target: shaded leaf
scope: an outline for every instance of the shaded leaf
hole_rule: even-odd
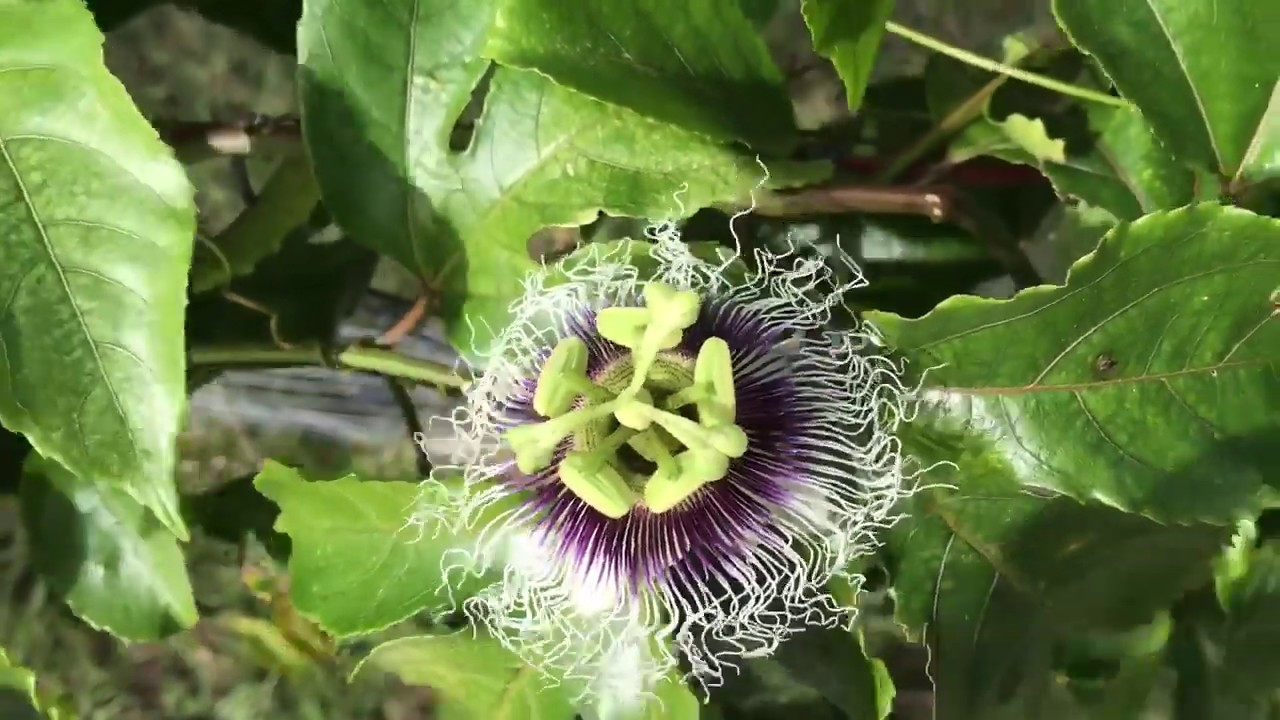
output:
[[[709,689],[712,707],[723,707],[725,718],[741,718],[745,720],[772,720],[776,718],[801,717],[811,720],[840,720],[845,716],[815,689],[801,682],[774,657],[751,659],[743,662],[741,674],[727,675],[723,686]]]
[[[1004,87],[988,101],[981,114],[961,130],[948,144],[947,161],[956,164],[980,155],[990,155],[1006,161],[1037,167],[1049,178],[1060,196],[1081,200],[1105,209],[1121,220],[1134,220],[1146,213],[1179,207],[1192,201],[1197,193],[1195,173],[1171,155],[1136,110],[1089,103],[1082,108],[1057,109],[1060,103],[1042,104],[1034,93],[1013,93],[1027,86],[1015,85]],[[932,109],[939,119],[955,96],[977,91],[991,80],[949,60],[931,61],[926,71]],[[1064,78],[1078,82],[1068,71]]]
[[[453,601],[465,600],[466,587],[454,583],[452,589],[445,586],[442,558],[462,540],[430,520],[415,521],[415,513],[433,501],[416,483],[366,481],[350,475],[331,481],[307,481],[295,470],[268,460],[255,481],[256,488],[282,508],[275,529],[291,537],[292,551],[289,561],[290,597],[298,611],[338,638],[375,632],[427,609],[450,609]]]
[[[190,273],[190,290],[199,293],[230,283],[233,278],[249,274],[259,262],[279,250],[293,231],[308,221],[319,201],[319,194],[308,157],[300,153],[283,159],[251,205],[244,210],[217,236],[195,246]]]
[[[1275,651],[1280,635],[1275,619],[1280,611],[1280,544],[1267,542],[1259,547],[1249,547],[1244,552],[1246,567],[1224,584],[1220,606],[1216,596],[1209,592],[1198,593],[1180,606],[1170,659],[1179,672],[1178,720],[1205,720],[1221,718],[1236,720],[1270,720],[1278,709],[1277,694],[1280,690],[1280,658]]]
[[[1145,623],[1187,589],[1210,576],[1210,562],[1228,533],[1226,528],[1204,525],[1168,526],[1097,504],[1082,504],[1063,496],[1028,492],[1019,478],[1016,461],[1010,462],[997,442],[964,429],[959,423],[925,412],[902,433],[904,450],[926,466],[943,461],[926,476],[927,482],[953,486],[923,491],[912,499],[905,520],[888,533],[887,542],[899,621],[930,645],[930,672],[935,684],[936,718],[1039,717],[1048,700],[1055,639],[1087,628],[1114,629]]]
[[[788,639],[779,646],[775,656],[779,664],[791,672],[797,681],[815,689],[850,718],[862,718],[866,720],[884,720],[890,713],[895,692],[893,681],[882,661],[867,656],[861,632],[848,632],[842,628],[810,628]]]
[[[181,168],[102,63],[102,38],[85,6],[73,0],[8,0],[0,5],[0,236],[5,238],[4,262],[0,264],[0,418],[5,426],[28,436],[36,450],[82,477],[124,490],[153,511],[175,533],[185,536],[174,486],[175,444],[185,402],[182,311],[194,228],[193,192]]]
[[[127,640],[159,640],[194,625],[198,618],[182,550],[174,536],[147,509],[115,487],[78,478],[47,460],[31,464],[21,486],[21,506],[25,529],[30,541],[33,564],[51,588],[64,597],[71,609],[88,624]]]
[[[307,8],[299,30],[304,131],[326,204],[354,239],[392,257],[431,282],[452,342],[462,351],[485,350],[494,331],[506,324],[509,303],[520,294],[522,277],[535,266],[526,249],[527,238],[544,226],[585,224],[600,212],[635,217],[665,217],[690,212],[718,201],[743,198],[763,175],[755,159],[718,143],[561,87],[536,73],[501,67],[494,69],[481,116],[466,150],[449,149],[455,124],[490,64],[475,57],[493,17],[489,2],[458,3],[441,0],[392,0],[386,3],[356,3],[351,0],[318,0]]]
[[[289,538],[277,532],[274,527],[280,513],[279,508],[258,491],[254,487],[255,476],[250,475],[235,479],[211,490],[183,497],[184,514],[190,524],[212,537],[239,545],[250,535],[255,536],[274,557],[281,560],[287,559],[291,548]]]
[[[801,9],[817,52],[832,61],[844,85],[848,107],[855,110],[859,107],[873,70],[884,32],[884,24],[891,16],[895,0],[802,0]]]
[[[192,345],[223,343],[328,342],[334,338],[340,321],[349,315],[368,286],[378,261],[377,254],[345,237],[327,238],[304,225],[290,232],[279,251],[258,262],[250,274],[237,278],[226,288],[236,299],[212,292],[195,297],[188,308],[188,332]],[[244,306],[238,299],[250,301],[255,307]]]
[[[482,53],[507,66],[535,71],[566,87],[653,119],[701,133],[721,141],[741,140],[760,149],[784,147],[796,130],[791,103],[780,72],[773,63],[763,39],[737,0],[638,0],[610,3],[567,3],[556,0],[497,0],[497,16]]]
[[[1152,215],[1111,230],[1095,251],[1072,267],[1065,287],[1034,287],[1007,301],[956,296],[916,321],[881,313],[868,314],[889,340],[917,369],[933,368],[925,378],[926,396],[946,413],[991,440],[1024,485],[1052,489],[1083,500],[1093,500],[1165,521],[1202,520],[1227,524],[1257,508],[1264,480],[1275,477],[1278,463],[1270,441],[1280,429],[1280,327],[1270,302],[1280,264],[1280,222],[1241,210],[1206,204]]]
[[[390,641],[377,647],[361,663],[356,674],[368,667],[395,674],[407,684],[431,687],[439,694],[440,702],[436,709],[439,720],[476,720],[483,718],[510,720],[574,720],[575,710],[563,687],[547,687],[546,682],[534,669],[525,665],[492,637],[465,629],[456,634],[408,637]]]
[[[1280,77],[1280,53],[1258,50],[1280,46],[1280,3],[1244,1],[1227,6],[1217,0],[1054,0],[1053,8],[1058,21],[1077,47],[1095,57],[1121,94],[1133,101],[1161,140],[1184,162],[1198,164],[1229,179],[1239,172],[1251,145],[1265,128],[1264,115]]]

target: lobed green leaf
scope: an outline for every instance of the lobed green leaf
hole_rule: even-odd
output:
[[[572,720],[577,715],[564,687],[549,687],[546,680],[534,669],[525,665],[495,639],[477,631],[465,630],[454,634],[407,637],[391,641],[377,647],[357,668],[357,673],[368,667],[395,674],[407,684],[431,687],[439,693],[440,702],[436,710],[439,720],[472,720],[483,718],[498,720]]]
[[[498,66],[485,86],[484,109],[468,139],[451,140],[459,119],[490,67],[478,54],[495,12],[491,2],[458,3],[441,0],[393,0],[383,3],[356,3],[351,0],[316,0],[307,5],[299,30],[304,133],[326,204],[353,239],[390,256],[430,282],[451,340],[463,353],[481,353],[509,318],[508,305],[522,292],[521,278],[535,267],[525,246],[530,236],[545,226],[585,224],[603,212],[634,217],[679,217],[718,201],[743,199],[764,175],[756,159],[702,136],[567,89],[534,72]],[[813,169],[803,165],[795,170],[809,176]]]
[[[425,610],[447,610],[466,598],[467,586],[459,585],[460,572],[446,578],[442,562],[448,552],[465,541],[435,522],[412,522],[416,512],[433,499],[416,483],[362,480],[353,475],[330,481],[308,481],[297,471],[269,460],[255,481],[257,489],[281,507],[275,529],[290,536],[292,550],[289,561],[290,597],[298,611],[338,638],[378,631]],[[452,588],[444,584],[447,578],[455,583]]]

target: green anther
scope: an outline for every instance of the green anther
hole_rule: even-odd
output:
[[[702,487],[723,477],[728,473],[729,462],[726,456],[715,451],[697,450],[688,450],[675,457],[675,463],[667,469],[659,468],[648,481],[644,488],[643,500],[646,507],[651,513],[659,514],[669,511],[691,496]]]
[[[696,292],[678,290],[664,283],[652,282],[646,285],[643,292],[646,306],[642,308],[607,308],[598,312],[596,322],[597,330],[607,339],[631,350],[634,363],[634,374],[627,392],[633,392],[642,386],[659,352],[671,349],[678,345],[684,331],[696,320],[700,305],[700,299]]]
[[[560,341],[546,361],[539,375],[533,401],[533,410],[544,417],[556,417],[569,411],[578,397],[590,383],[586,375],[588,351],[585,341],[576,337],[569,337]]]
[[[701,422],[707,426],[728,425],[734,422],[736,415],[736,398],[734,386],[731,353],[727,343],[720,338],[714,337],[707,340],[700,349],[695,365],[693,385],[668,397],[662,404],[664,409],[673,411],[690,404],[696,404]]]
[[[729,347],[722,338],[712,337],[705,341],[699,351],[695,366],[694,378],[695,386],[703,389],[704,396],[696,401],[700,420],[707,426],[729,425],[734,422],[736,414],[736,402],[731,354]]]
[[[639,497],[627,483],[620,472],[611,464],[617,451],[634,436],[635,432],[626,428],[619,428],[592,450],[570,452],[560,464],[558,470],[560,479],[573,494],[596,510],[613,519],[620,519],[638,502]]]
[[[613,413],[617,403],[611,401],[598,405],[592,405],[570,411],[560,416],[541,423],[518,426],[507,431],[505,435],[507,443],[515,454],[518,469],[524,473],[537,472],[550,464],[556,448],[565,437],[594,421],[607,417]]]
[[[588,505],[611,519],[620,519],[626,515],[639,499],[636,493],[626,482],[618,470],[606,462],[600,463],[594,458],[580,454],[572,453],[559,464],[559,478],[571,492]]]

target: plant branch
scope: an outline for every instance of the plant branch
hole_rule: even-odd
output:
[[[943,186],[921,186],[836,185],[810,188],[788,193],[773,193],[757,199],[754,214],[765,217],[788,217],[835,214],[866,213],[925,216],[937,221],[944,221],[951,213],[951,188]]]
[[[174,149],[179,161],[189,164],[220,157],[244,156],[274,148],[295,149],[301,140],[300,119],[295,116],[266,117],[261,115],[246,122],[236,123],[192,121],[157,120],[154,124],[161,138]]]
[[[885,30],[921,46],[975,67],[1012,78],[1082,100],[1127,108],[1132,106],[1127,100],[1086,88],[1059,81],[1053,78],[1026,71],[976,54],[948,44],[930,36],[890,21],[885,23]]]
[[[417,329],[425,317],[427,308],[427,293],[420,294],[413,304],[398,321],[375,339],[374,344],[381,347],[390,347],[396,345],[410,333]]]
[[[854,186],[832,186],[811,188],[784,194],[771,194],[757,201],[755,215],[775,218],[866,213],[926,216],[936,222],[947,222],[963,228],[986,247],[988,254],[1002,266],[1019,288],[1030,287],[1044,282],[1017,241],[999,219],[956,189],[949,186],[908,187]]]
[[[254,345],[195,347],[188,352],[188,360],[193,365],[207,365],[225,367],[257,367],[334,366],[343,369],[366,372],[438,387],[445,391],[463,392],[471,385],[471,378],[442,364],[410,357],[381,348],[353,345],[331,354],[320,344],[307,344],[283,348],[270,345]]]
[[[931,151],[935,147],[979,117],[983,112],[987,103],[997,90],[1007,81],[1008,77],[1002,75],[994,78],[986,83],[974,93],[949,109],[947,113],[923,135],[918,138],[894,158],[876,177],[877,182],[891,182]]]
[[[432,473],[433,467],[424,447],[417,440],[425,436],[425,430],[411,395],[404,382],[399,378],[387,376],[385,380],[395,402],[402,415],[410,440],[415,447],[416,466],[419,473],[422,477],[429,477]]]

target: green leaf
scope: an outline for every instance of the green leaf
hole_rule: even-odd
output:
[[[534,669],[525,665],[492,637],[465,630],[455,634],[408,637],[390,641],[374,649],[355,670],[356,674],[368,667],[395,674],[407,684],[431,687],[438,693],[439,703],[435,709],[438,720],[573,720],[576,711],[563,687],[549,687]]]
[[[870,720],[885,720],[891,711],[895,692],[893,682],[883,662],[867,656],[861,632],[848,632],[842,628],[811,628],[791,637],[782,643],[775,654],[778,663],[790,671],[797,681],[818,690],[825,698],[851,718]]]
[[[1017,148],[1031,157],[1037,162],[1050,162],[1061,163],[1065,162],[1066,145],[1062,139],[1050,138],[1042,120],[1029,118],[1019,114],[1013,114],[996,124]]]
[[[1148,213],[1180,207],[1193,201],[1198,194],[1196,173],[1175,160],[1153,134],[1150,127],[1136,110],[1093,105],[1086,108],[1088,129],[1093,136],[1080,143],[1072,143],[1067,157],[1044,162],[1045,158],[1030,158],[1013,153],[992,152],[1004,159],[1038,166],[1050,179],[1060,195],[1075,198],[1106,210],[1120,220],[1135,220]]]
[[[1236,176],[1255,142],[1276,143],[1259,139],[1267,124],[1262,122],[1280,74],[1280,54],[1262,49],[1280,46],[1280,3],[1253,0],[1225,5],[1216,0],[1054,0],[1053,8],[1059,23],[1077,47],[1095,57],[1121,94],[1133,101],[1159,137],[1180,160],[1212,169],[1226,179]]]
[[[290,597],[298,611],[338,638],[375,632],[427,609],[450,609],[451,602],[465,599],[466,587],[445,587],[442,560],[447,552],[463,541],[436,523],[411,523],[415,512],[431,499],[420,485],[407,482],[366,481],[350,475],[331,481],[307,481],[295,470],[268,460],[255,481],[257,489],[281,507],[275,529],[289,536],[293,547],[288,566],[291,580]]]
[[[948,160],[956,164],[980,155],[991,155],[1007,161],[1037,167],[1050,179],[1059,195],[1081,200],[1104,209],[1120,220],[1134,220],[1146,213],[1179,207],[1191,202],[1197,195],[1196,174],[1169,154],[1136,110],[1091,103],[1081,111],[1050,118],[1055,128],[1072,131],[1069,137],[1055,139],[1042,118],[1031,118],[1015,113],[1000,122],[985,114],[965,127],[948,145]]]
[[[198,617],[181,547],[171,533],[156,520],[152,513],[118,488],[77,478],[51,461],[32,462],[20,488],[22,516],[31,547],[33,564],[52,589],[62,595],[72,610],[87,623],[126,640],[147,641],[158,640],[195,625]]]
[[[655,698],[646,703],[642,717],[651,720],[699,720],[701,716],[701,704],[687,684],[677,677],[669,677],[660,683],[654,691]]]
[[[299,29],[304,132],[326,204],[354,239],[391,257],[433,283],[451,341],[463,352],[486,349],[493,332],[507,324],[509,303],[522,292],[521,279],[535,267],[525,247],[529,236],[547,225],[584,225],[600,212],[635,217],[663,217],[686,214],[718,201],[744,198],[762,174],[756,160],[711,140],[563,88],[536,73],[500,67],[494,70],[480,118],[466,150],[453,151],[450,139],[456,122],[490,64],[475,57],[492,19],[488,2],[460,3],[437,0],[391,0],[381,3],[357,3],[350,0],[320,0],[308,5]]]
[[[175,442],[185,408],[183,309],[195,218],[192,191],[182,169],[102,63],[102,38],[85,6],[74,0],[5,0],[0,3],[0,237],[4,238],[4,260],[0,265],[0,419],[9,428],[27,435],[37,450],[79,476],[123,490],[156,513],[174,533],[185,538],[174,482]]]
[[[483,53],[506,66],[535,71],[560,84],[605,102],[624,107],[651,119],[701,133],[721,141],[741,140],[760,149],[785,147],[796,131],[791,100],[763,39],[736,0],[637,0],[609,3],[567,3],[556,0],[497,0],[497,16]]]
[[[1046,488],[1170,522],[1201,520],[1227,524],[1258,509],[1264,480],[1275,477],[1280,465],[1271,441],[1280,431],[1280,329],[1270,300],[1280,266],[1280,222],[1238,209],[1206,204],[1147,216],[1109,231],[1096,251],[1072,266],[1065,287],[1034,287],[1007,301],[960,296],[949,300],[918,321],[875,312],[867,316],[917,369],[926,370],[925,395],[944,412],[991,440],[1025,486]]]
[[[1150,127],[1136,110],[1093,105],[1086,108],[1089,128],[1095,136],[1085,148],[1074,148],[1064,160],[1041,166],[1060,194],[1077,198],[1108,211],[1121,220],[1135,220],[1147,213],[1176,208],[1191,202],[1197,195],[1196,174],[1176,161],[1153,134]]]
[[[28,669],[10,660],[4,649],[0,647],[0,715],[8,720],[41,720],[40,705],[36,693],[36,676]]]
[[[301,154],[284,158],[257,196],[255,202],[240,213],[229,226],[213,238],[196,246],[190,272],[190,290],[199,293],[230,283],[233,278],[249,274],[259,262],[278,251],[294,230],[308,221],[319,201],[319,194],[308,157]]]
[[[968,431],[953,420],[925,412],[902,432],[903,448],[926,467],[944,461],[925,476],[927,483],[952,486],[919,492],[905,509],[907,517],[886,536],[899,622],[929,643],[937,719],[969,718],[1042,716],[1038,710],[1046,701],[1054,640],[1087,629],[1120,629],[1147,622],[1186,589],[1210,577],[1210,562],[1229,532],[1226,528],[1204,525],[1168,526],[1097,504],[1081,504],[1067,497],[1029,492],[1019,479],[1017,461],[1008,459],[998,441]]]
[[[1280,628],[1274,620],[1280,615],[1280,544],[1268,543],[1253,553],[1248,571],[1232,585],[1225,608],[1227,619],[1222,638],[1223,653],[1217,673],[1218,692],[1242,705],[1260,706],[1267,702],[1267,696],[1280,690],[1280,655],[1275,651],[1280,645]]]
[[[884,32],[884,24],[891,16],[895,0],[802,0],[801,10],[812,37],[815,50],[832,61],[845,87],[848,106],[851,110],[858,108],[871,76]]]
[[[1255,184],[1280,179],[1280,81],[1275,86],[1263,117],[1258,124],[1258,128],[1241,165],[1237,180],[1246,184]]]
[[[1179,673],[1179,720],[1213,720],[1220,717],[1238,720],[1271,720],[1277,708],[1277,694],[1280,690],[1280,656],[1274,651],[1280,639],[1280,630],[1275,620],[1280,610],[1280,544],[1268,542],[1256,548],[1249,548],[1247,570],[1229,583],[1224,603],[1219,608],[1212,593],[1200,593],[1184,604],[1176,618],[1175,643],[1171,658]]]

